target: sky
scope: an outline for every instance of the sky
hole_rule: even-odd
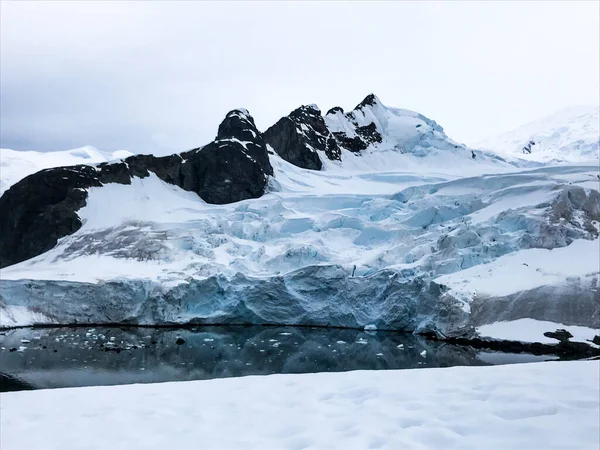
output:
[[[473,143],[573,105],[595,105],[599,103],[600,55],[599,2],[551,1],[515,2],[466,1],[300,2],[192,2],[54,2],[50,1],[0,2],[0,147],[44,151],[69,149],[89,145],[108,151],[126,149],[135,152],[165,154],[195,148],[212,140],[223,117],[231,109],[244,106],[252,114],[259,129],[264,130],[301,104],[316,103],[323,112],[336,105],[350,110],[372,91],[385,105],[415,110],[437,121],[455,141]]]

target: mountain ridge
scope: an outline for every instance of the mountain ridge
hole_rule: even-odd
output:
[[[599,160],[600,134],[600,118],[599,114],[600,106],[594,105],[583,105],[564,108],[549,115],[535,120],[509,131],[486,139],[472,145],[473,148],[479,148],[494,151],[504,157],[544,163],[568,163],[591,162]]]

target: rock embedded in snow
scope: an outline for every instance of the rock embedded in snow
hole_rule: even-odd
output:
[[[564,329],[557,329],[556,331],[552,332],[544,332],[544,336],[551,338],[556,339],[560,342],[566,342],[571,338],[573,338],[573,335],[571,333]]]
[[[369,94],[354,110],[346,114],[341,107],[336,107],[332,108],[327,112],[326,121],[330,129],[338,142],[340,146],[351,152],[357,153],[368,148],[370,144],[382,142],[382,136],[375,123],[371,121],[365,124],[361,124],[357,116],[362,108],[376,106],[379,102],[378,98],[373,94]]]
[[[301,168],[316,170],[321,170],[322,164],[320,153],[330,160],[341,160],[341,153],[338,144],[326,125],[320,111],[315,106],[311,105],[298,108],[269,128],[262,135],[266,143],[272,147],[277,154],[287,161]]]

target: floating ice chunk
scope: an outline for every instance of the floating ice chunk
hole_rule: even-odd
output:
[[[369,324],[364,327],[365,332],[366,331],[375,331],[377,330],[377,326],[373,324]]]
[[[212,342],[215,340],[212,338],[206,338],[205,337],[204,342]]]
[[[368,342],[367,340],[362,338],[358,338],[355,342],[357,344],[367,344]]]
[[[425,358],[427,354],[426,350],[422,350],[424,351],[420,352],[420,356],[424,358]]]
[[[375,355],[379,357],[384,356],[383,353],[378,353]]]
[[[30,343],[30,340],[28,339],[21,339],[20,342],[24,344],[26,344]]]
[[[404,349],[404,345],[402,344],[401,344],[397,345],[398,350],[399,349],[403,349],[402,350]]]
[[[346,342],[342,340],[339,340],[335,343],[340,344],[346,344]]]
[[[279,333],[279,335],[284,336],[290,336],[293,334],[289,332],[281,332],[283,333]]]

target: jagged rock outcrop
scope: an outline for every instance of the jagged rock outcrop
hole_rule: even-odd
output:
[[[83,225],[76,211],[86,205],[87,189],[110,183],[130,184],[133,177],[145,178],[152,172],[164,181],[196,193],[208,203],[223,204],[259,197],[264,193],[269,176],[274,173],[268,158],[267,148],[250,115],[246,110],[234,110],[229,112],[219,128],[217,138],[206,146],[179,154],[162,157],[147,155],[136,155],[115,163],[103,163],[96,166],[81,165],[48,169],[30,175],[13,186],[0,197],[0,267],[11,265],[48,251],[55,246],[58,240],[77,231]]]
[[[271,146],[277,154],[287,161],[299,167],[321,171],[322,163],[319,152],[323,153],[329,160],[341,160],[341,152],[336,140],[327,127],[319,109],[314,104],[298,108],[269,128],[263,134],[264,141]]]
[[[373,94],[369,94],[366,98],[355,107],[353,111],[347,113],[340,107],[335,107],[330,109],[325,116],[325,120],[329,128],[340,146],[354,153],[367,149],[370,144],[382,142],[382,136],[375,123],[364,110],[368,108],[375,108],[381,105],[377,97]]]

